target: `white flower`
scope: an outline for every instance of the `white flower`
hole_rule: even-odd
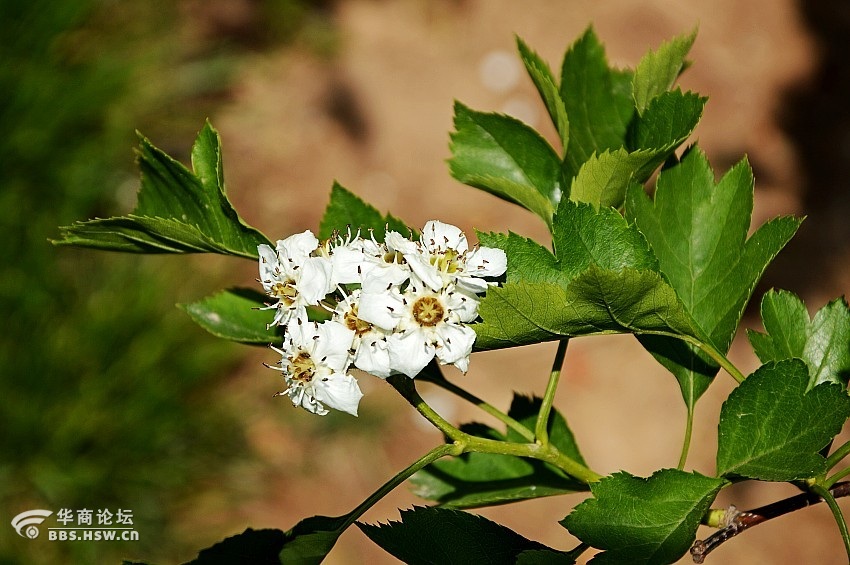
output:
[[[288,396],[295,406],[300,406],[312,413],[323,415],[328,414],[327,406],[356,416],[359,402],[363,395],[354,377],[347,373],[350,361],[350,349],[355,333],[338,322],[329,321],[319,324],[292,318],[287,325],[282,349],[272,348],[283,356],[280,364],[271,368],[282,371],[288,389],[277,394]]]
[[[311,257],[310,254],[318,248],[319,242],[309,230],[277,242],[276,249],[264,244],[258,245],[260,281],[269,297],[278,299],[276,303],[267,305],[268,309],[277,308],[274,320],[268,325],[286,325],[292,318],[300,318],[306,320],[306,306],[318,304],[334,287],[331,262],[326,257]]]
[[[380,378],[386,378],[392,374],[387,341],[390,332],[376,326],[358,317],[359,301],[362,291],[358,288],[338,303],[333,319],[342,324],[354,332],[354,338],[352,346],[353,356],[353,364],[358,368]]]
[[[464,233],[455,226],[434,220],[425,224],[418,244],[407,246],[402,251],[413,272],[433,290],[437,291],[451,284],[455,284],[460,288],[473,293],[483,293],[489,284],[482,277],[494,277],[505,273],[507,261],[504,251],[498,248],[476,247],[470,251],[468,242]]]
[[[474,331],[460,323],[474,317],[478,302],[465,293],[457,291],[450,287],[435,292],[416,277],[412,277],[409,285],[403,294],[397,289],[381,292],[373,292],[365,289],[360,298],[358,314],[359,318],[392,333],[386,340],[391,370],[414,378],[435,356],[441,363],[454,365],[464,372],[468,369],[468,362],[475,336]]]

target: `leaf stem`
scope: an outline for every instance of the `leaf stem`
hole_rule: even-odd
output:
[[[831,469],[834,467],[850,453],[850,440],[837,449],[827,458],[826,465],[826,469]]]
[[[454,443],[448,443],[436,447],[432,449],[409,466],[398,473],[385,483],[348,514],[344,523],[342,529],[349,527],[353,523],[377,502],[415,473],[431,463],[447,455],[460,455],[462,452],[462,447]]]
[[[677,467],[679,470],[683,470],[686,462],[692,437],[694,412],[693,404],[689,402],[687,408],[686,429],[682,449]]]
[[[850,564],[850,533],[843,515],[840,508],[831,492],[826,488],[818,484],[814,484],[810,486],[810,490],[821,497],[827,503],[832,513],[841,534],[848,560]]]
[[[478,437],[464,432],[454,426],[439,415],[424,401],[415,389],[414,380],[402,375],[392,375],[387,380],[417,411],[427,419],[458,447],[460,453],[475,452],[519,456],[542,460],[554,465],[585,484],[599,481],[602,476],[562,453],[552,444],[510,442]]]
[[[564,361],[569,339],[569,338],[559,341],[546,389],[542,401],[536,422],[535,431],[536,442],[543,445],[549,445],[548,426],[549,418]]]
[[[691,344],[700,349],[708,355],[721,367],[740,384],[747,378],[727,357],[713,346],[695,337],[689,335],[663,331],[645,331],[643,332],[633,332],[636,334],[661,335],[681,340]]]
[[[830,488],[836,483],[842,479],[850,474],[850,467],[849,467],[837,472],[825,480],[822,483],[825,488]]]
[[[515,431],[525,439],[530,442],[534,441],[534,434],[530,429],[507,414],[492,405],[446,379],[438,365],[435,364],[435,370],[427,370],[417,376],[417,380],[429,382],[438,386],[477,406],[479,409],[501,421],[509,428]]]

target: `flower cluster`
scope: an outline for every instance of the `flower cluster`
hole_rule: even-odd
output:
[[[442,364],[451,364],[466,372],[476,333],[466,325],[477,318],[480,295],[506,270],[506,257],[502,249],[479,247],[470,248],[465,234],[455,226],[436,221],[427,222],[418,241],[388,229],[382,242],[349,233],[321,242],[309,231],[278,241],[275,248],[265,245],[258,246],[260,280],[268,296],[274,300],[265,307],[276,311],[271,324],[285,327],[282,348],[273,348],[282,356],[279,364],[271,367],[282,372],[288,388],[280,393],[311,412],[322,415],[328,413],[326,406],[356,415],[362,392],[349,370],[351,365],[381,378],[400,373],[414,378],[434,357]],[[320,306],[331,312],[330,319],[320,323],[308,321],[307,307]]]

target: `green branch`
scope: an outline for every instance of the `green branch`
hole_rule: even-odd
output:
[[[473,404],[486,413],[494,417],[516,432],[529,442],[534,441],[534,433],[527,427],[499,409],[446,379],[439,367],[440,366],[433,363],[434,369],[428,368],[417,376],[417,380],[429,382],[442,388]]]
[[[424,401],[415,389],[414,380],[402,375],[392,375],[387,380],[417,411],[449,438],[461,453],[472,452],[488,453],[532,458],[548,462],[585,484],[599,481],[603,476],[562,453],[551,444],[508,442],[474,436],[461,431],[439,415]]]
[[[559,340],[558,346],[547,386],[537,418],[535,429],[536,442],[545,445],[549,445],[548,428],[549,418],[564,361],[569,339]]]

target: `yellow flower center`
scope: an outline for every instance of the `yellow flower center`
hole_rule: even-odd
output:
[[[455,250],[450,248],[441,254],[432,255],[430,262],[433,265],[439,270],[446,273],[455,273],[458,269],[458,257],[461,255]]]
[[[412,312],[414,320],[421,326],[432,327],[438,324],[443,318],[445,314],[445,310],[440,302],[436,297],[430,296],[426,296],[417,299],[412,306]]]
[[[278,282],[274,284],[268,294],[273,297],[277,298],[288,306],[292,305],[298,293],[295,287],[295,281],[290,279],[283,282]]]
[[[290,363],[289,368],[291,376],[294,380],[300,381],[308,384],[312,379],[316,371],[316,367],[309,353],[305,351],[301,351],[296,355],[289,359]]]
[[[354,331],[357,337],[361,337],[372,329],[372,324],[358,318],[357,313],[357,307],[356,305],[346,312],[343,318],[345,324],[350,330]]]

